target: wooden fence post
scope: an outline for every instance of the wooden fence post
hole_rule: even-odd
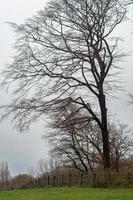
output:
[[[40,186],[40,182],[41,182],[40,178],[38,178],[38,189]]]
[[[33,188],[35,188],[35,177],[33,180]]]
[[[49,187],[50,183],[50,178],[48,174],[47,180],[47,184]]]
[[[38,188],[38,179],[35,179],[35,188]]]
[[[71,174],[69,174],[68,177],[68,187],[72,186],[71,185]]]
[[[33,180],[31,180],[31,188],[33,188]]]
[[[54,188],[55,184],[55,175],[53,175],[52,181],[52,185]]]
[[[79,181],[79,185],[82,186],[82,181],[83,175],[84,174],[80,173]]]
[[[43,186],[45,186],[45,177],[43,175]]]
[[[62,173],[61,179],[60,186],[63,186],[63,182],[64,176]]]

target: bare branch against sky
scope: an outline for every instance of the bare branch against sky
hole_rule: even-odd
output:
[[[0,159],[9,161],[9,165],[16,170],[13,172],[16,172],[27,169],[44,156],[45,152],[47,152],[46,148],[44,148],[43,143],[40,138],[44,131],[41,127],[37,127],[41,124],[39,123],[36,128],[31,129],[32,134],[26,135],[18,135],[15,130],[12,130],[11,126],[10,121],[5,123],[0,126],[1,131],[0,132]],[[0,9],[0,19],[1,31],[0,44],[1,42],[0,51],[1,53],[0,62],[2,70],[7,62],[8,64],[11,60],[11,58],[14,54],[14,50],[12,49],[12,45],[14,41],[14,35],[9,26],[9,25],[4,22],[14,22],[19,24],[24,22],[26,18],[33,16],[38,10],[42,9],[46,2],[46,0],[27,0],[29,1],[23,0],[6,0],[2,2]],[[122,93],[120,92],[116,94],[119,99],[115,99],[111,102],[107,102],[111,105],[110,113],[116,113],[116,107],[118,111],[117,113],[120,119],[130,124],[132,121],[132,117],[133,115],[130,109],[127,112],[127,93]],[[117,28],[117,34],[118,36],[126,38],[123,44],[123,48],[125,52],[129,52],[133,51],[133,47],[131,41],[133,36],[131,34],[133,27],[129,22],[125,22],[124,24]],[[131,56],[124,59],[124,63],[122,65],[126,70],[123,76],[125,77],[125,89],[132,93],[132,84],[133,86],[132,73],[133,73],[132,68],[133,60]],[[1,105],[5,102],[10,102],[10,96],[7,96],[5,93],[1,92]],[[132,9],[130,13],[129,12],[130,17],[133,17]]]
[[[37,126],[35,125],[31,130],[29,134],[19,134],[12,128],[12,124],[9,119],[8,121],[4,122],[0,126],[0,160],[8,161],[9,165],[9,169],[11,166],[11,171],[13,174],[26,171],[30,168],[36,165],[39,160],[47,156],[47,149],[46,144],[42,141],[41,136],[44,132],[44,131],[40,124]],[[13,48],[13,44],[15,41],[15,35],[9,26],[6,22],[10,22],[23,23],[25,19],[30,17],[36,13],[39,10],[46,4],[46,0],[27,0],[29,1],[23,0],[6,0],[1,2],[0,13],[0,26],[1,30],[0,37],[0,65],[1,67],[0,72],[4,68],[6,64],[10,62],[14,53]],[[5,93],[1,91],[0,96],[0,100],[1,98],[0,104],[2,104],[9,101],[10,97]]]

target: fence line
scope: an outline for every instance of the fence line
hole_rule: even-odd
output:
[[[25,184],[20,186],[19,189],[33,188],[50,187],[58,187],[56,186],[61,187],[66,186],[70,187],[76,185],[74,186],[79,185],[79,186],[84,185],[89,185],[88,176],[86,175],[82,175],[84,174],[76,175],[68,174],[66,175],[62,174],[60,175],[51,175],[51,176],[49,175],[39,178],[34,179]]]
[[[54,175],[50,175],[44,176],[43,177],[32,180],[28,183],[24,185],[21,186],[20,189],[32,188],[36,188],[53,187],[61,187],[65,186],[69,187],[74,186],[92,186],[92,185],[96,187],[99,186],[104,186],[107,184],[114,185],[118,186],[122,184],[132,185],[133,187],[133,175],[132,173],[124,174],[115,173],[110,175],[110,180],[106,180],[105,174],[93,174],[93,176],[88,174],[89,175],[81,174],[77,175],[69,173],[69,174]]]
[[[15,185],[12,185],[12,182],[8,182],[5,186],[5,184],[0,186],[1,191],[2,190],[21,189],[36,188],[55,187],[61,187],[68,186],[66,187],[77,186],[92,186],[99,187],[112,186],[110,185],[117,187],[119,186],[130,187],[128,186],[133,187],[133,173],[111,173],[108,180],[104,173],[90,174],[81,174],[83,173],[78,174],[68,173],[69,174],[47,175],[43,176],[39,178],[31,179],[31,180],[24,183],[15,183]]]

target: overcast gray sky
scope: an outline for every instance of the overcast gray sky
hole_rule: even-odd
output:
[[[45,129],[41,123],[36,123],[31,129],[28,134],[20,134],[15,130],[13,129],[9,118],[8,120],[0,125],[0,160],[4,160],[8,161],[10,167],[13,174],[26,172],[30,168],[35,166],[39,160],[47,156],[47,143],[41,139],[41,135],[45,133]],[[30,17],[36,13],[40,9],[45,5],[47,0],[5,0],[1,2],[0,13],[0,65],[2,70],[7,62],[9,63],[14,53],[12,48],[14,40],[15,42],[14,34],[6,22],[10,22],[23,23],[25,19]],[[132,127],[133,119],[133,112],[127,104],[128,99],[127,94],[129,92],[133,92],[133,56],[125,58],[125,59],[122,65],[125,69],[123,71],[124,83],[126,92],[119,92],[115,95],[120,99],[112,99],[109,103],[111,106],[110,113],[118,115],[115,117],[129,124]],[[133,35],[130,33],[133,32],[133,24],[126,22],[116,30],[115,35],[125,38],[125,40],[123,43],[123,49],[127,52],[133,52],[133,45],[132,43],[133,39]],[[2,92],[0,94],[0,105],[4,102],[8,101],[9,97],[6,93]],[[132,9],[130,15],[133,20],[133,14]]]
[[[47,144],[41,139],[41,135],[44,134],[44,129],[40,123],[35,125],[31,129],[28,134],[19,134],[16,130],[12,129],[12,125],[9,119],[5,122],[0,125],[0,160],[4,160],[8,161],[10,167],[13,174],[21,172],[21,173],[25,172],[30,168],[36,166],[38,160],[45,158],[47,155]],[[23,23],[25,19],[30,17],[33,15],[46,4],[46,0],[5,0],[1,2],[0,11],[0,66],[2,70],[6,63],[10,62],[13,55],[13,50],[12,48],[14,40],[15,42],[14,34],[9,26],[6,22],[10,22]],[[2,92],[0,94],[0,105],[9,99],[6,93]]]

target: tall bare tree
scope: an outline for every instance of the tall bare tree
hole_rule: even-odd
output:
[[[125,1],[121,0],[58,0],[56,1],[50,1],[45,9],[40,11],[33,18],[29,19],[22,25],[11,24],[15,31],[18,37],[15,46],[17,52],[13,63],[6,68],[5,73],[5,84],[9,86],[13,81],[15,84],[15,89],[14,91],[15,99],[10,105],[6,106],[6,115],[13,113],[13,117],[17,122],[16,126],[23,130],[29,127],[29,125],[42,115],[49,112],[49,110],[54,109],[54,105],[62,106],[62,101],[65,105],[74,103],[78,105],[78,109],[84,109],[88,114],[89,118],[95,120],[101,131],[103,146],[103,159],[105,169],[110,168],[110,160],[109,139],[107,121],[106,91],[112,87],[109,83],[111,73],[114,73],[115,66],[113,65],[114,61],[121,56],[117,54],[118,38],[111,37],[113,31],[123,20],[126,14]]]

